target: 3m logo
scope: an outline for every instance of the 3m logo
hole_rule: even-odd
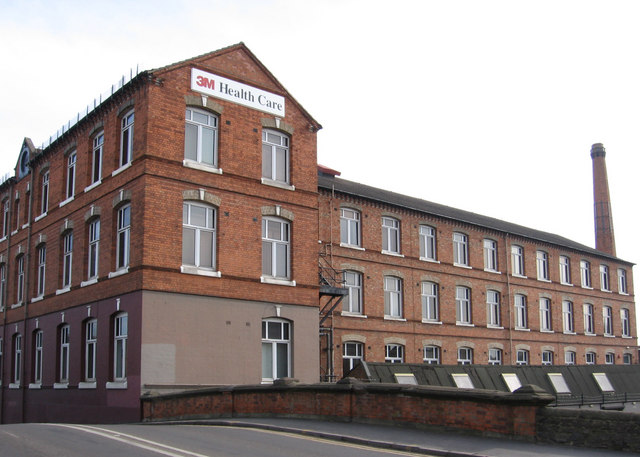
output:
[[[215,89],[215,80],[211,79],[201,76],[197,76],[196,79],[196,84],[201,87],[207,88],[213,90]]]

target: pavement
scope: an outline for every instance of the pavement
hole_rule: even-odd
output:
[[[459,457],[525,457],[556,456],[595,457],[612,456],[627,457],[640,454],[618,451],[536,443],[502,438],[492,438],[452,432],[424,430],[399,426],[389,426],[347,422],[338,422],[318,420],[275,418],[240,418],[232,419],[188,421],[181,421],[182,424],[191,424],[244,427],[285,432],[326,439],[432,456]]]

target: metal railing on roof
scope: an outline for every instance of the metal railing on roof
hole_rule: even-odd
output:
[[[604,405],[611,404],[623,404],[631,402],[636,402],[640,401],[640,393],[626,392],[622,393],[604,393],[600,395],[587,395],[583,394],[577,395],[573,395],[555,394],[555,401],[549,405],[553,407],[572,406]]]

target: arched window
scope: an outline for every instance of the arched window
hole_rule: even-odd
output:
[[[401,344],[397,344],[394,343],[390,344],[385,344],[385,363],[404,363],[404,346]]]
[[[364,356],[364,347],[363,343],[355,341],[349,341],[343,343],[343,375],[347,374],[351,370],[363,360]]]

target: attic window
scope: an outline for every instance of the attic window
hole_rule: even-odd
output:
[[[515,373],[502,373],[502,377],[510,392],[513,392],[521,387],[522,385],[519,379]]]
[[[561,394],[570,394],[571,392],[562,374],[560,373],[548,373],[549,379],[555,389],[556,393]]]
[[[418,384],[416,380],[414,375],[411,373],[394,373],[394,377],[395,377],[397,383],[400,384],[416,385]]]
[[[473,389],[475,388],[471,379],[470,378],[468,374],[452,374],[452,376],[453,380],[456,385],[456,387],[466,389]]]
[[[593,373],[593,376],[601,391],[604,392],[614,392],[615,390],[609,380],[606,374],[607,373]]]

